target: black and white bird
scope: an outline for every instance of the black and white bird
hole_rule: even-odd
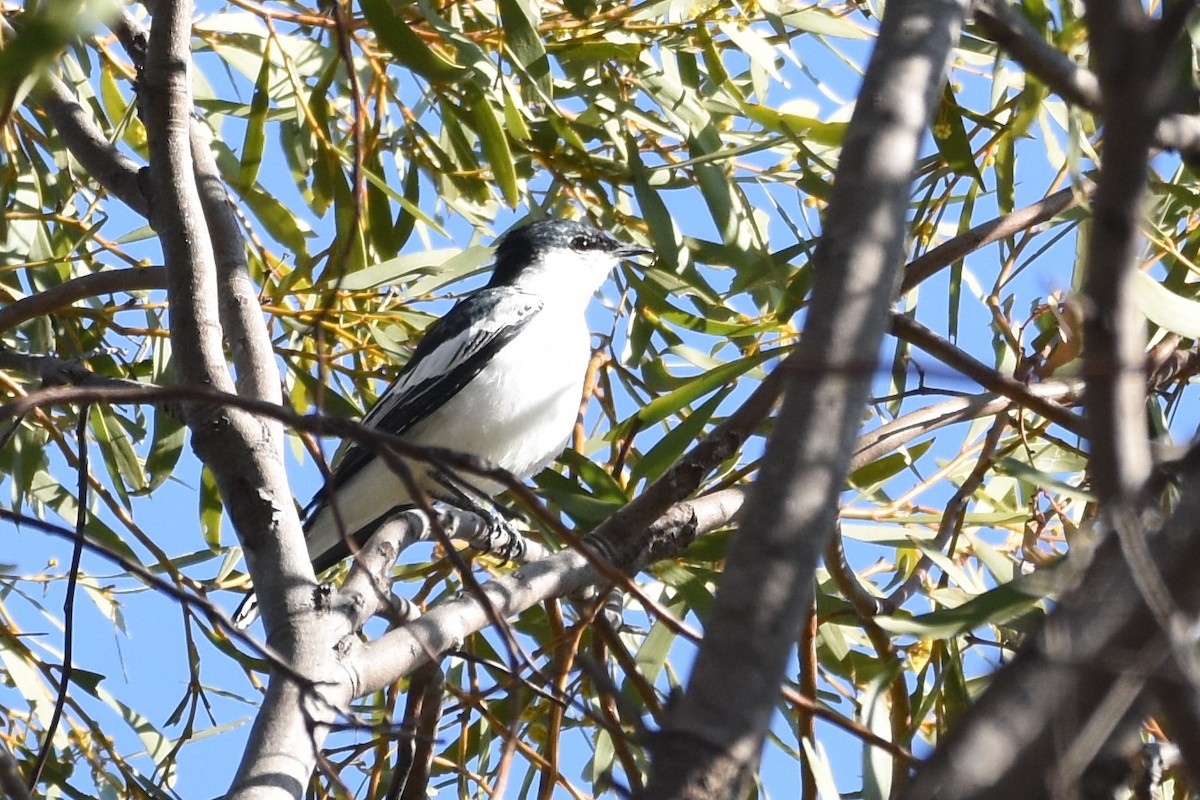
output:
[[[498,239],[492,278],[485,287],[461,299],[446,315],[430,325],[406,365],[363,419],[363,423],[417,445],[445,448],[482,458],[524,480],[546,466],[563,450],[576,420],[591,350],[585,311],[590,299],[620,260],[651,252],[579,222],[551,219],[514,229]],[[346,535],[360,545],[392,514],[415,503],[402,478],[371,451],[351,443],[306,511],[305,528],[308,553],[318,574],[350,555]],[[426,464],[411,463],[414,479],[431,497],[455,504],[463,493]],[[468,493],[497,494],[503,486],[471,476]],[[244,603],[233,620],[243,626],[254,620],[253,604]]]

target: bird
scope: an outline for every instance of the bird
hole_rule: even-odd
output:
[[[413,445],[442,448],[481,458],[523,480],[549,465],[564,449],[577,417],[591,351],[591,335],[584,315],[590,300],[620,261],[653,253],[585,223],[563,219],[543,219],[510,230],[496,241],[493,270],[487,285],[465,296],[428,328],[405,365],[361,421],[363,425],[396,436]],[[371,450],[352,441],[306,509],[304,525],[308,554],[318,576],[352,554],[347,537],[360,546],[392,514],[416,504],[401,476]],[[493,497],[504,488],[502,484],[473,476],[461,482],[423,463],[407,462],[417,485],[432,498],[460,507],[473,496]],[[245,628],[257,617],[251,594],[233,615],[236,626]]]

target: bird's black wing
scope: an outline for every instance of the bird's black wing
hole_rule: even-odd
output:
[[[401,435],[451,398],[482,370],[499,349],[516,337],[542,308],[541,300],[509,287],[489,287],[476,292],[458,302],[445,316],[430,325],[409,361],[364,418],[363,424],[393,435]],[[323,504],[329,492],[343,486],[376,456],[373,452],[352,442],[324,486],[314,497],[309,507],[309,515]]]

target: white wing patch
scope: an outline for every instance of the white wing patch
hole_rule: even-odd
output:
[[[454,336],[438,344],[434,350],[425,355],[410,369],[403,372],[365,416],[362,423],[374,428],[396,408],[404,404],[414,392],[447,376],[479,350],[493,340],[497,334],[524,321],[530,314],[538,311],[542,304],[535,296],[513,292],[498,301],[491,314],[478,324],[466,326]]]

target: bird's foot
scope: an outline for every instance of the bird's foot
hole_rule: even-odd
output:
[[[526,553],[526,541],[523,535],[514,528],[510,521],[496,514],[484,514],[486,525],[479,538],[479,543],[473,542],[473,546],[506,561],[521,561]]]

